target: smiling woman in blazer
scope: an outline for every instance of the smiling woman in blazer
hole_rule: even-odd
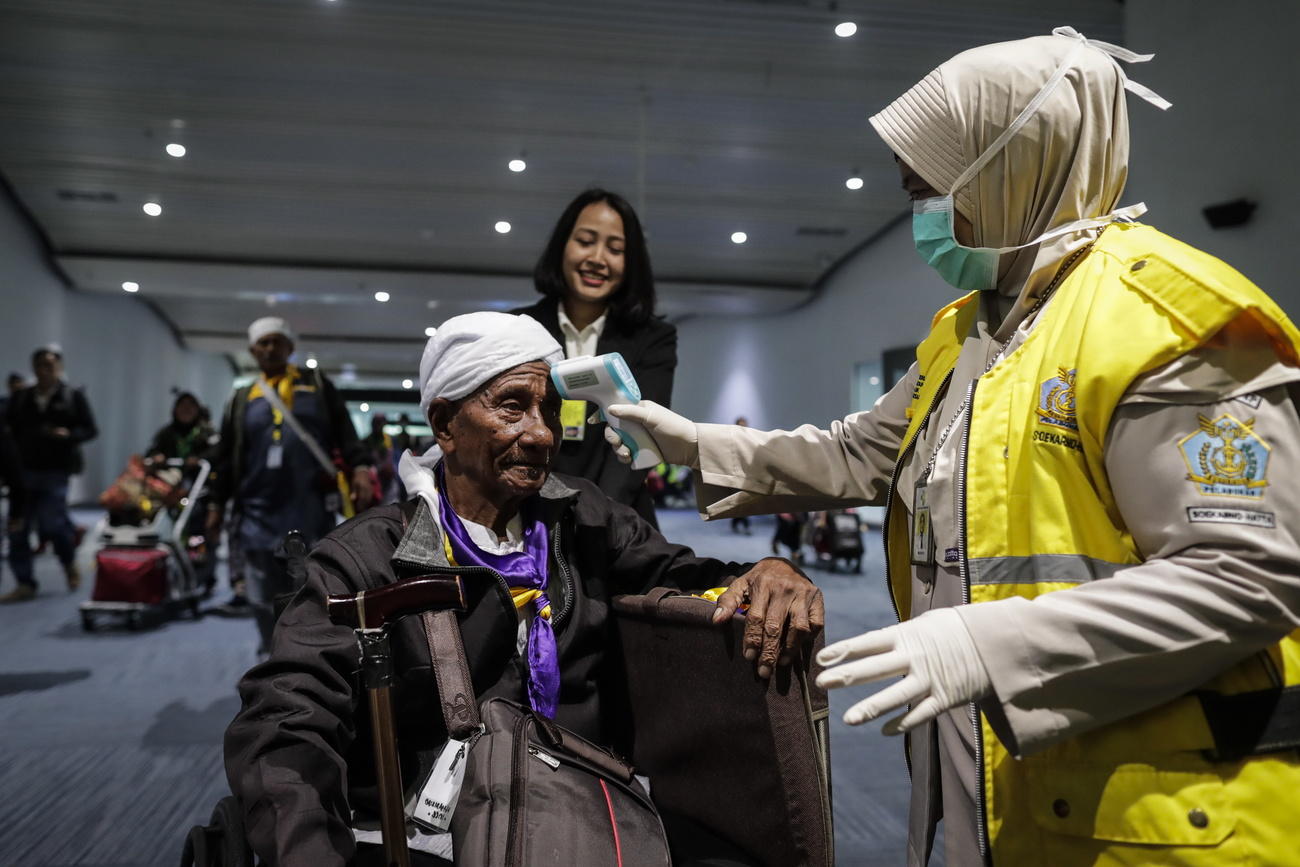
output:
[[[655,294],[650,261],[640,223],[630,204],[619,195],[600,189],[590,189],[577,196],[562,213],[534,270],[535,289],[545,297],[537,303],[511,312],[529,315],[544,325],[565,348],[566,357],[621,352],[634,374],[644,398],[668,407],[676,364],[676,328],[655,315]],[[635,471],[618,461],[602,440],[604,423],[586,424],[592,408],[567,401],[563,416],[564,437],[553,469],[590,479],[614,500],[631,506],[656,527],[652,500],[644,485],[646,471]]]

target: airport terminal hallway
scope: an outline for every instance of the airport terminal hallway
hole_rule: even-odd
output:
[[[208,616],[195,623],[185,617],[134,633],[112,625],[90,634],[83,632],[75,603],[90,593],[93,557],[88,543],[79,554],[84,577],[82,590],[68,595],[54,557],[37,558],[41,594],[34,602],[0,607],[0,734],[0,862],[7,867],[170,865],[178,863],[184,833],[190,825],[206,821],[213,804],[228,791],[221,759],[221,735],[239,706],[234,684],[254,660],[257,641],[252,621]],[[908,782],[900,738],[884,738],[876,725],[851,730],[839,720],[847,706],[872,690],[861,688],[832,694],[832,776],[838,865],[849,867],[882,867],[904,863]],[[830,641],[888,624],[894,618],[884,585],[879,532],[871,531],[866,538],[868,553],[862,577],[809,570],[825,593]],[[767,554],[772,520],[755,519],[753,536],[731,535],[727,522],[702,524],[692,511],[661,512],[665,535],[704,554],[737,560],[755,560]],[[83,511],[75,518],[88,526],[97,515]],[[227,595],[220,586],[214,603]]]

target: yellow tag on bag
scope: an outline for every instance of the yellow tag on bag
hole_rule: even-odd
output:
[[[562,428],[562,440],[567,441],[580,441],[584,438],[587,419],[587,402],[583,400],[566,400],[562,402],[560,415]]]

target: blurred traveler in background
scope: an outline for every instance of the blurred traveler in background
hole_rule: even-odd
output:
[[[808,514],[803,512],[782,512],[777,514],[774,535],[771,543],[773,554],[779,556],[781,546],[787,547],[790,551],[790,558],[797,564],[802,564],[804,559],[802,551],[804,526],[808,523]]]
[[[180,392],[173,403],[171,422],[158,430],[144,453],[158,462],[178,458],[191,466],[207,455],[208,450],[215,444],[216,436],[210,424],[205,421],[203,407],[191,392]]]
[[[26,387],[26,382],[23,376],[17,372],[11,372],[7,378],[7,388],[4,394],[0,396],[0,417],[6,415],[9,401],[16,393]]]
[[[535,287],[545,298],[534,305],[511,312],[528,315],[540,322],[564,348],[566,358],[620,352],[635,376],[643,397],[665,406],[671,401],[677,342],[676,328],[655,316],[655,292],[649,256],[639,220],[630,204],[618,195],[598,188],[582,192],[564,210],[534,271]],[[618,461],[603,444],[604,420],[588,423],[593,408],[582,401],[565,401],[562,412],[563,438],[554,466],[557,471],[590,479],[614,500],[631,506],[652,525],[657,526],[651,494],[644,486],[646,471],[636,471]]]
[[[51,542],[63,568],[69,591],[77,589],[81,580],[74,559],[78,533],[68,512],[67,495],[69,477],[82,471],[83,463],[80,444],[95,438],[98,433],[90,406],[84,394],[63,381],[63,353],[57,345],[50,345],[36,350],[31,357],[36,383],[15,393],[9,400],[7,418],[18,447],[28,500],[23,524],[10,532],[10,565],[21,584],[6,600],[19,601],[34,597],[36,588],[32,573],[30,536],[34,526],[41,537]]]
[[[290,530],[300,530],[310,547],[336,524],[336,513],[345,510],[341,497],[350,496],[357,511],[373,504],[371,457],[357,436],[343,401],[333,385],[319,370],[302,370],[288,362],[294,348],[294,334],[287,322],[275,316],[253,321],[248,331],[250,351],[261,372],[258,380],[237,390],[227,405],[222,422],[220,440],[213,457],[212,494],[207,520],[209,538],[215,537],[230,506],[231,585],[242,579],[247,602],[257,619],[263,648],[269,647],[275,596],[294,591],[290,577],[273,553]],[[338,461],[351,468],[341,476],[334,468]]]
[[[172,460],[184,461],[184,487],[188,490],[194,482],[199,462],[209,456],[218,441],[206,409],[192,393],[183,391],[177,394],[173,404],[171,422],[157,431],[144,454],[157,464]],[[214,552],[220,537],[207,534],[203,525],[206,511],[202,503],[193,510],[186,537],[195,538],[200,534],[206,535],[206,551],[209,555],[202,558],[199,579],[204,589],[204,599],[211,595],[216,581]],[[200,500],[207,499],[208,494],[202,494]]]
[[[6,423],[0,419],[0,482],[6,489],[7,507],[6,524],[7,532],[19,531],[24,525],[23,517],[26,498],[26,490],[23,480],[21,463],[16,444]],[[18,586],[12,591],[0,597],[0,603],[23,601],[35,596],[35,584],[31,574],[29,555],[26,562],[28,567],[25,573],[21,573],[11,564]]]
[[[400,487],[397,477],[393,438],[385,430],[387,420],[385,414],[377,413],[371,420],[371,430],[364,442],[374,458],[378,488],[375,496],[378,503],[388,504],[400,501]]]

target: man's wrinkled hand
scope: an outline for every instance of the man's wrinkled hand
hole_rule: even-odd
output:
[[[759,561],[750,571],[737,578],[718,599],[713,621],[718,624],[727,622],[743,604],[748,603],[742,648],[746,659],[755,662],[759,677],[768,678],[776,667],[787,665],[795,658],[797,650],[811,641],[824,628],[825,612],[822,593],[804,574],[787,560],[770,558]]]

